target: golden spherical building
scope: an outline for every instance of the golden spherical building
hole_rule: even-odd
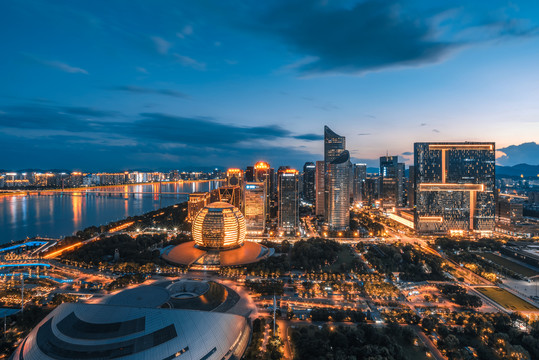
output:
[[[208,205],[201,210],[195,217],[193,221],[192,231],[193,239],[197,247],[203,249],[214,249],[218,250],[231,249],[239,247],[244,243],[246,231],[245,218],[239,209],[228,203],[224,202],[216,202]]]
[[[192,232],[193,240],[164,250],[161,257],[170,263],[189,267],[195,270],[216,270],[223,266],[240,266],[259,261],[273,255],[274,250],[255,242],[245,241],[246,233],[245,217],[240,210],[227,202],[214,202],[206,206],[195,215],[192,224]]]

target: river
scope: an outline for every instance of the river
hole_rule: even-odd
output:
[[[0,244],[36,236],[56,238],[72,235],[77,231],[93,225],[100,225],[125,218],[129,216],[138,215],[167,206],[187,201],[188,193],[210,191],[219,186],[219,181],[194,181],[190,182],[155,184],[130,185],[100,188],[93,188],[87,191],[80,191],[34,195],[0,196]]]

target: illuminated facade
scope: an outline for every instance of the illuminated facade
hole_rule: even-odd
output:
[[[226,249],[235,248],[241,246],[245,239],[246,230],[244,217],[240,210],[230,204],[222,202],[215,202],[204,207],[194,218],[192,231],[193,239],[198,247],[205,249]]]
[[[381,192],[380,197],[383,207],[400,207],[404,206],[404,163],[398,163],[398,156],[382,156],[380,159],[380,164]]]
[[[246,182],[244,189],[244,197],[245,201],[244,206],[244,212],[246,223],[247,233],[253,235],[260,235],[264,233],[266,220],[266,189],[265,183],[261,182]]]
[[[329,127],[324,126],[324,151],[325,173],[324,185],[325,187],[324,210],[325,217],[329,228],[333,230],[346,230],[349,226],[350,196],[350,178],[351,166],[349,153],[345,148],[345,137],[339,135],[332,131]]]
[[[269,219],[269,213],[271,196],[273,185],[273,181],[272,177],[273,170],[268,163],[263,161],[258,161],[254,166],[254,182],[263,183],[265,190],[265,200],[264,215],[267,222]]]
[[[299,208],[298,185],[298,171],[293,169],[283,169],[278,172],[278,227],[287,234],[295,234],[299,227]]]
[[[420,233],[463,233],[467,232],[488,233],[494,231],[495,221],[495,144],[490,142],[465,142],[463,143],[415,143],[414,148],[415,210],[415,228]]]
[[[315,190],[316,166],[313,162],[308,162],[304,164],[303,171],[303,200],[311,205],[315,203],[316,192]]]
[[[326,174],[328,194],[327,212],[326,216],[328,225],[330,229],[339,231],[348,229],[349,225],[350,207],[350,183],[349,178],[351,165],[349,152],[345,150],[336,158],[327,165]]]
[[[208,203],[209,205],[211,196],[209,192],[201,192],[197,193],[193,193],[189,194],[188,207],[188,215],[187,220],[191,223],[200,210],[202,210]]]
[[[315,187],[316,194],[315,203],[315,214],[318,216],[325,216],[325,161],[316,161]]]
[[[243,178],[244,174],[242,170],[240,169],[235,168],[231,168],[227,170],[226,177],[226,184],[229,186],[238,186],[242,187],[243,185]]]

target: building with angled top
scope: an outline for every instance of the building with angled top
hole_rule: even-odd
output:
[[[423,234],[465,234],[469,233],[484,234],[489,234],[494,231],[496,206],[495,197],[495,144],[491,142],[436,142],[432,143],[414,143],[415,215],[415,230]]]
[[[314,205],[316,196],[315,184],[316,176],[316,165],[312,162],[305,162],[303,169],[303,184],[302,195],[303,193],[302,199],[309,204]]]
[[[349,152],[345,148],[345,137],[339,135],[332,131],[329,127],[324,126],[324,153],[325,177],[324,181],[325,191],[324,205],[325,209],[325,219],[330,230],[346,230],[349,226],[350,196],[350,179],[351,165]]]

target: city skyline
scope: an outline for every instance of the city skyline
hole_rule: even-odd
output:
[[[535,86],[539,77],[537,68],[539,7],[530,0],[511,4],[504,1],[475,4],[454,1],[442,6],[423,1],[385,2],[370,0],[361,2],[277,2],[270,4],[223,4],[215,2],[191,3],[130,4],[127,12],[122,2],[111,2],[107,8],[89,3],[65,4],[29,1],[1,4],[0,20],[4,47],[0,73],[4,80],[0,86],[0,150],[4,154],[3,169],[60,168],[91,170],[146,168],[189,168],[195,166],[245,167],[261,160],[300,168],[304,162],[322,159],[322,126],[327,124],[338,133],[346,135],[352,160],[376,167],[380,155],[397,155],[410,166],[414,141],[496,141],[499,165],[537,164],[539,123]],[[159,15],[157,20],[147,14]]]

